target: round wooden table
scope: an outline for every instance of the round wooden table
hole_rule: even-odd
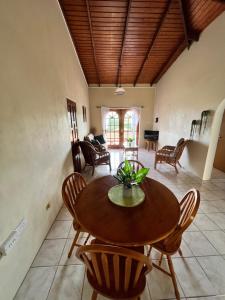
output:
[[[139,206],[126,208],[118,206],[110,202],[108,198],[108,190],[119,182],[113,176],[109,175],[95,180],[88,185],[81,193],[79,197],[75,208],[77,220],[85,230],[98,239],[111,244],[123,246],[140,246],[153,243],[162,239],[169,235],[174,229],[178,223],[180,215],[180,211],[179,204],[176,197],[169,189],[159,182],[147,177],[141,186],[145,194],[145,200]]]

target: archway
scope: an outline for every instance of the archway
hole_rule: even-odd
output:
[[[217,147],[218,138],[219,138],[220,129],[224,112],[225,108],[225,98],[219,105],[215,113],[212,125],[210,137],[210,141],[207,155],[204,172],[203,175],[203,180],[209,180],[211,177],[215,155]]]

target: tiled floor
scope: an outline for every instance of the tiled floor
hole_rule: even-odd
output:
[[[177,176],[172,167],[164,165],[158,167],[157,171],[154,170],[153,165],[154,153],[140,150],[139,159],[144,165],[150,167],[149,177],[155,178],[170,188],[180,200],[185,192],[190,188],[195,187],[199,189],[201,194],[201,203],[199,211],[194,222],[183,235],[182,249],[185,259],[181,258],[178,254],[174,255],[173,262],[176,273],[181,296],[183,299],[220,300],[225,299],[225,178],[217,175],[217,177],[208,182],[203,182],[198,178],[182,169]],[[91,299],[92,290],[87,281],[84,267],[75,256],[75,251],[69,260],[67,256],[74,234],[72,227],[72,220],[67,210],[63,206],[53,225],[41,247],[14,300],[87,300]],[[172,283],[169,277],[155,269],[148,275],[146,288],[141,300],[175,299]],[[88,182],[95,178],[109,174],[108,167],[103,166],[96,168],[95,176],[91,178],[88,168],[84,175]],[[112,158],[113,174],[122,158],[122,153],[118,151],[112,151]],[[157,260],[160,254],[153,250],[151,258]],[[104,297],[98,296],[99,300],[105,299]],[[166,267],[166,261],[163,261],[164,266]]]

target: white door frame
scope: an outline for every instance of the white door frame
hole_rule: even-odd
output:
[[[204,172],[203,175],[203,180],[209,180],[211,177],[216,152],[218,140],[224,112],[225,108],[225,99],[223,99],[223,100],[219,105],[216,110],[215,113],[213,120],[210,137],[210,141],[207,155]]]

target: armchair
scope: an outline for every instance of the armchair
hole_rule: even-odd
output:
[[[93,176],[95,169],[96,166],[101,165],[109,165],[110,170],[111,172],[111,166],[110,153],[107,151],[102,151],[100,152],[96,150],[96,149],[90,142],[86,141],[82,141],[81,140],[80,145],[85,161],[85,163],[84,170],[86,166],[92,166],[92,176]]]
[[[163,147],[163,148],[157,151],[155,157],[155,164],[154,166],[156,170],[157,163],[164,163],[162,162],[169,164],[175,168],[176,172],[177,173],[178,173],[177,164],[181,167],[179,160],[188,141],[183,138],[181,138],[178,142],[176,146],[171,146],[167,145]]]
[[[90,133],[88,135],[84,137],[84,141],[86,141],[90,143],[95,147],[96,151],[101,152],[102,152],[106,151],[106,147],[99,142],[99,141],[94,138],[94,134]]]

